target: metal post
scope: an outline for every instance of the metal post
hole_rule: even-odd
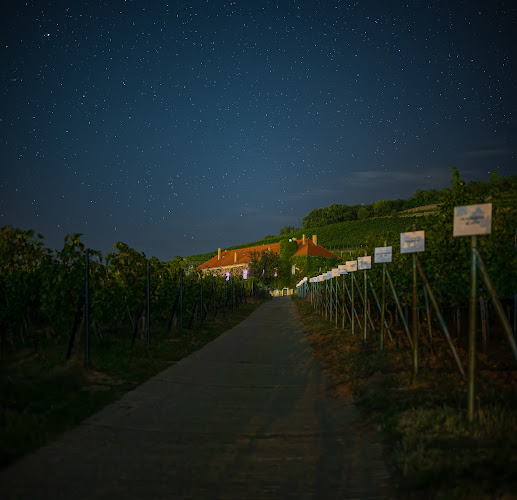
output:
[[[200,283],[200,329],[202,329],[203,325],[203,291],[202,278],[201,276]]]
[[[354,274],[352,271],[351,276],[351,297],[352,317],[352,334],[354,334],[354,314],[355,310],[354,299]]]
[[[363,295],[361,291],[361,287],[359,285],[358,280],[355,281],[356,288],[358,292],[360,300],[363,304],[365,303]],[[367,310],[367,317],[370,323],[373,332],[375,329],[371,316]]]
[[[477,293],[476,258],[477,236],[472,234],[471,239],[471,271],[470,292],[469,315],[469,344],[468,353],[469,357],[468,378],[468,422],[472,424],[474,417],[475,382],[475,369],[476,355],[475,351],[476,335],[476,311]]]
[[[147,261],[146,266],[146,326],[147,344],[148,350],[150,347],[150,274],[149,261]]]
[[[428,329],[430,345],[432,345],[432,332],[431,317],[430,308],[427,290],[425,286],[425,284],[423,288],[423,289],[426,308],[427,320],[428,325]]]
[[[513,320],[513,324],[514,342],[516,342],[517,340],[517,293],[514,293],[514,301]]]
[[[417,257],[417,267],[424,285],[426,288],[432,305],[435,311],[438,320],[447,340],[461,374],[464,378],[465,376],[464,370],[456,350],[453,343],[443,316],[440,311],[438,303],[431,288],[428,280],[422,267],[419,259]]]
[[[366,343],[367,335],[367,321],[368,317],[367,296],[367,272],[365,268],[364,273],[364,318],[363,333],[363,337],[364,343]]]
[[[233,277],[230,277],[230,292],[231,310],[233,313],[234,309],[234,298],[233,281]]]
[[[502,326],[515,358],[517,359],[517,346],[509,323],[502,306],[498,298],[485,266],[483,261],[479,253],[476,248],[477,265],[481,273],[484,282],[488,291],[497,314],[502,324]]]
[[[182,334],[183,326],[183,270],[184,269],[180,268],[180,283],[179,310],[179,315],[180,331],[180,335]]]
[[[410,334],[408,325],[406,319],[404,315],[395,289],[388,268],[386,268],[386,274],[397,308],[400,317],[404,327],[408,340],[410,344],[411,348],[413,348],[413,342]]]
[[[372,281],[370,277],[368,280],[370,284],[370,288],[376,302],[379,313],[382,313],[382,308],[376,292]],[[386,321],[385,318],[383,323],[386,330],[389,336],[391,341],[393,341],[393,338],[390,331]],[[370,320],[370,324],[373,325],[373,323],[371,319],[371,316],[369,314]]]
[[[337,328],[338,322],[338,308],[339,302],[338,304],[339,296],[339,280],[338,276],[336,276],[335,293],[335,324]]]
[[[213,305],[213,316],[215,319],[216,315],[216,292],[215,279],[215,275],[213,275],[212,278],[213,278],[212,283],[212,295],[213,301],[212,299]]]
[[[413,354],[414,376],[416,378],[418,371],[418,338],[417,305],[417,276],[416,253],[412,253],[413,261],[412,260],[413,268],[413,275],[412,298],[412,318],[413,350]]]
[[[343,296],[342,303],[342,328],[344,331],[345,323],[345,274],[343,274],[342,277],[342,292]]]
[[[385,291],[386,279],[386,263],[382,263],[382,277],[381,300],[381,315],[380,338],[380,351],[383,352],[384,338],[384,331],[385,313],[386,289]]]
[[[86,266],[85,274],[85,367],[89,369],[90,363],[90,355],[89,332],[89,249],[86,249],[85,262],[85,268]]]
[[[361,325],[359,318],[359,317],[355,308],[352,308],[352,316],[355,317],[356,320],[359,327],[360,328],[362,328]],[[351,303],[352,305],[352,297],[348,288],[348,286],[345,280],[345,288],[348,296]],[[349,317],[351,321],[353,321],[352,320],[349,312]],[[350,284],[353,285],[353,283]],[[348,313],[348,308],[347,311]]]

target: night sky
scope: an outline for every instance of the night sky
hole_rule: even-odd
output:
[[[88,246],[106,253],[117,240],[163,260],[210,251],[276,234],[286,224],[301,228],[301,218],[312,210],[334,203],[369,203],[380,199],[407,198],[417,189],[450,187],[450,166],[456,166],[464,180],[488,180],[495,168],[500,176],[517,173],[516,89],[517,4],[512,1],[301,1],[88,1],[9,2],[0,15],[0,225],[12,225],[42,233],[49,248],[61,248],[66,233],[79,232]]]

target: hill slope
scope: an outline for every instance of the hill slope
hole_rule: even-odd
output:
[[[349,247],[356,247],[365,244],[369,235],[379,235],[388,231],[398,238],[398,234],[411,229],[414,223],[417,227],[424,217],[403,215],[395,217],[384,217],[342,222],[303,230],[299,229],[287,235],[273,236],[259,240],[225,248],[226,250],[249,247],[278,242],[283,239],[295,237],[300,239],[304,233],[309,238],[316,233],[318,240],[318,244],[328,249],[345,249]],[[204,262],[218,253],[216,248],[213,252],[202,254],[194,255],[187,258],[192,264]],[[426,219],[435,215],[426,215]]]

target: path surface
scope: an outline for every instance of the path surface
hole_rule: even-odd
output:
[[[52,442],[0,473],[0,498],[6,499],[184,499],[355,499],[391,498],[395,496],[389,488],[388,476],[381,458],[381,447],[359,429],[359,415],[355,406],[329,396],[330,379],[323,373],[319,362],[314,360],[290,298],[276,298],[258,309],[245,321],[189,357],[172,366]]]

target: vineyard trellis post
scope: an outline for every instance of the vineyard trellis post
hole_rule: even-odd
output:
[[[384,331],[385,313],[386,291],[386,263],[382,263],[382,275],[381,298],[381,318],[380,323],[381,321],[380,330],[380,351],[383,352],[384,342]],[[385,244],[386,247],[386,241]],[[389,333],[389,328],[388,331]]]
[[[85,300],[85,361],[84,363],[86,368],[89,368],[90,364],[90,354],[89,331],[89,249],[86,249],[85,256],[85,282],[84,286]]]
[[[468,356],[469,360],[468,377],[468,419],[471,424],[473,422],[474,414],[475,388],[475,372],[476,354],[475,350],[476,342],[476,313],[477,291],[476,255],[477,243],[477,236],[472,234],[470,247],[471,261],[470,293],[469,312],[469,337]]]
[[[354,317],[355,311],[354,292],[354,272],[351,272],[351,298],[352,318],[352,335],[354,335]]]
[[[517,358],[517,351],[509,324],[487,273],[477,247],[477,236],[490,234],[492,223],[492,203],[465,206],[454,207],[453,232],[453,237],[470,236],[470,270],[471,274],[470,285],[469,316],[469,346],[468,357],[469,361],[468,378],[468,421],[472,424],[474,417],[475,385],[475,372],[476,354],[475,350],[476,340],[476,318],[477,296],[477,272],[478,266],[497,312],[503,324],[503,328],[516,358]]]
[[[364,272],[364,315],[363,336],[363,340],[365,344],[367,340],[367,317],[368,313],[367,300],[367,272],[366,267],[365,265]],[[366,256],[366,251],[365,254]]]
[[[463,377],[465,376],[464,370],[458,355],[456,348],[455,348],[447,326],[443,316],[439,307],[438,302],[434,295],[426,275],[422,266],[419,259],[417,257],[417,268],[425,288],[427,291],[429,298],[434,309],[439,323],[442,329],[455,359],[457,365]]]
[[[149,262],[147,259],[146,266],[146,326],[147,346],[148,350],[150,347],[150,269]]]
[[[378,296],[375,289],[371,277],[367,280],[369,281],[371,290],[377,305],[377,307],[383,318],[382,324],[383,324],[389,336],[391,341],[393,341],[393,336],[392,338],[391,332],[385,319],[385,314],[383,317],[382,312],[382,308],[378,298]],[[385,267],[384,269],[385,264],[383,264],[383,269],[384,279],[385,277]],[[383,350],[382,345],[380,345],[380,350],[382,351]],[[384,333],[382,337],[384,338]]]
[[[180,335],[182,334],[183,330],[183,270],[184,269],[180,268],[180,273],[179,294],[179,317]]]
[[[426,307],[426,311],[428,328],[429,339],[431,350],[432,348],[432,339],[433,341],[432,334],[431,314],[428,294],[425,285],[423,287],[424,299]]]
[[[413,348],[413,341],[410,334],[408,325],[404,314],[395,288],[389,272],[388,268],[386,268],[386,275],[388,279],[388,283],[389,283],[393,298],[394,298],[398,313],[401,320],[403,324],[404,330],[410,344],[411,348]]]
[[[213,316],[215,319],[216,315],[216,294],[215,279],[215,275],[213,275],[212,278],[212,302]]]
[[[199,308],[200,314],[200,329],[202,329],[203,323],[203,280],[202,276],[200,276],[199,291],[199,304],[200,304]]]
[[[498,298],[484,263],[478,250],[476,248],[477,265],[486,286],[495,309],[503,327],[503,329],[515,358],[517,359],[517,347],[516,342],[512,333],[511,327],[505,314],[502,306]]]
[[[417,252],[423,252],[425,249],[425,231],[416,231],[416,227],[413,225],[413,232],[400,233],[400,253],[412,253],[412,339],[413,361],[413,373],[415,380],[418,374],[418,300],[417,277]]]
[[[418,372],[418,332],[417,309],[417,272],[416,257],[416,253],[412,253],[412,258],[412,324],[413,350],[413,358],[414,376],[416,379]]]

